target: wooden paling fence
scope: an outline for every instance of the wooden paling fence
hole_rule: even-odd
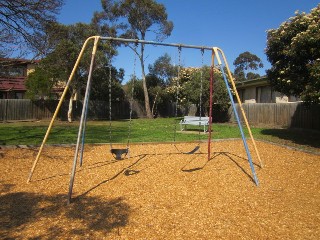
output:
[[[0,99],[0,121],[9,121],[51,119],[58,104],[58,100],[40,100],[34,101],[27,99]],[[109,112],[108,103],[104,101],[90,101],[88,109],[88,119],[109,119]],[[129,117],[129,102],[113,102],[112,105],[112,118],[124,119]],[[81,115],[82,107],[83,106],[81,101],[74,101],[72,114],[74,119],[79,119]],[[61,107],[58,115],[58,119],[63,120],[67,120],[67,114],[69,105],[69,101],[64,101]]]
[[[242,105],[250,124],[253,125],[261,125],[302,128],[320,130],[320,105],[314,105],[308,106],[302,103],[246,103]],[[58,100],[42,100],[32,101],[28,99],[0,99],[0,121],[4,122],[8,121],[46,119],[51,119],[58,103]],[[108,102],[104,101],[90,101],[88,115],[88,119],[109,119],[109,115]],[[125,119],[129,117],[129,103],[125,101],[112,102],[112,119]],[[73,106],[73,119],[79,119],[82,111],[82,101],[74,101]],[[58,116],[59,120],[66,120],[69,102],[65,101],[62,106]],[[142,115],[140,107],[134,105],[134,117],[138,117]],[[230,107],[229,112],[229,122],[235,122],[235,117]],[[213,120],[226,113],[213,112]],[[167,108],[167,113],[162,114],[163,117],[170,116],[170,111],[172,106]],[[239,106],[236,104],[237,108],[239,112]],[[228,121],[227,117],[224,121]]]
[[[299,102],[293,103],[248,103],[242,104],[244,110],[248,119],[249,123],[253,125],[265,125],[281,127],[285,127],[302,128],[320,130],[320,105],[306,105]],[[234,113],[229,109],[230,119],[231,122],[235,122]],[[236,106],[237,110],[240,111],[239,105],[237,103]]]
[[[3,121],[20,120],[43,119],[50,118],[52,115],[52,108],[54,108],[54,101],[33,101],[26,99],[4,99],[0,101],[0,120]]]

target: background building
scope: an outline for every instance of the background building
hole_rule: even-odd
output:
[[[35,70],[35,65],[39,62],[34,60],[20,59],[16,59],[0,58],[0,99],[24,99],[26,90],[25,82],[29,73]]]
[[[270,85],[267,78],[265,77],[261,77],[263,78],[252,79],[239,82],[236,82],[236,87],[240,97],[242,103],[283,103],[300,101],[300,99],[294,96],[287,96],[281,93],[274,91]]]

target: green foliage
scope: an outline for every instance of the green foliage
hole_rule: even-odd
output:
[[[105,67],[100,67],[94,70],[90,94],[90,99],[93,100],[100,100],[109,101],[109,66],[103,66]],[[123,69],[119,69],[119,72],[116,68],[112,67],[111,70],[111,100],[114,101],[122,101],[126,98],[125,97],[124,91],[122,86],[121,83],[123,80]]]
[[[171,21],[167,21],[167,16],[165,6],[162,4],[160,4],[153,0],[130,0],[116,1],[112,3],[114,1],[106,0],[102,0],[102,5],[106,13],[111,13],[113,15],[113,19],[120,19],[125,22],[122,24],[127,24],[124,32],[124,36],[131,38],[141,39],[145,39],[145,35],[150,28],[155,25],[158,27],[154,31],[157,40],[161,40],[169,36],[173,28],[173,24]]]
[[[37,71],[33,72],[28,75],[28,79],[26,82],[26,88],[28,89],[27,93],[27,97],[31,99],[42,98],[47,97],[51,98],[51,94],[52,92],[51,90],[54,84],[51,77],[48,73],[49,72],[42,70],[44,69],[39,68]]]
[[[89,37],[96,34],[96,28],[92,25],[77,23],[78,24],[68,26],[56,24],[51,26],[48,30],[49,40],[49,44],[52,50],[43,58],[33,74],[28,77],[27,83],[28,95],[33,98],[39,97],[46,93],[49,96],[53,88],[58,86],[63,87],[68,80],[83,44],[84,40]],[[111,46],[101,42],[99,45],[96,55],[95,65],[93,71],[93,82],[91,90],[91,99],[100,100],[104,100],[108,99],[108,83],[109,81],[108,60],[115,53]],[[92,44],[87,47],[81,60],[78,68],[74,75],[72,83],[70,87],[70,94],[77,92],[83,95],[86,87],[89,67],[91,62]],[[112,97],[116,99],[123,99],[124,95],[121,86],[124,74],[123,69],[117,70],[112,67],[112,76],[113,80],[112,87],[113,93]],[[43,83],[47,80],[47,84]]]
[[[160,116],[162,112],[167,112],[166,109],[169,104],[175,101],[174,94],[169,93],[166,88],[172,83],[172,79],[177,75],[178,70],[178,66],[173,66],[171,62],[171,58],[166,52],[164,55],[159,57],[154,63],[148,66],[149,70],[149,74],[147,76],[148,87],[150,86],[149,92],[150,92],[151,99],[153,103],[153,115],[157,115],[159,112]]]
[[[175,97],[178,90],[179,96],[179,104],[182,104],[184,106],[188,106],[191,104],[196,104],[198,107],[200,103],[200,95],[201,93],[202,110],[209,108],[210,83],[211,67],[207,66],[203,66],[202,68],[180,68],[180,80],[176,77],[172,79],[172,84],[167,87],[167,91]],[[226,87],[224,82],[220,71],[214,68],[214,73],[213,78],[214,82],[213,93],[213,103],[222,105],[222,109],[228,108],[229,103],[229,99]],[[201,81],[202,83],[202,91],[201,88]]]
[[[132,90],[133,92],[133,98],[139,102],[141,104],[143,103],[144,99],[144,95],[143,91],[142,80],[135,78],[137,77],[132,76],[130,80],[126,82],[126,83],[124,86],[124,90],[126,95],[128,99],[132,98]]]
[[[202,95],[201,100],[202,104],[204,104],[208,105],[209,95],[210,68],[206,67],[202,67],[204,68],[187,68],[181,69],[180,76],[180,83],[179,83],[181,87],[180,92],[182,98],[180,99],[182,100],[186,103],[199,105],[200,103],[200,94]],[[202,90],[201,87],[201,81],[202,83]]]
[[[154,117],[160,115],[164,112],[167,112],[165,108],[166,108],[171,99],[171,97],[167,92],[165,88],[166,88],[166,82],[160,78],[159,79],[156,75],[148,74],[146,77],[148,90],[149,92],[150,100],[152,108],[152,113]]]
[[[215,107],[217,108],[224,111],[225,111],[229,108],[230,104],[230,99],[228,93],[227,88],[223,79],[222,73],[218,70],[214,69],[214,73],[213,78],[214,82],[213,89],[213,104],[218,106]],[[209,88],[208,91],[209,93]]]
[[[296,11],[295,15],[280,25],[278,29],[272,29],[268,31],[266,52],[268,59],[272,65],[271,69],[267,71],[268,78],[274,89],[287,95],[293,95],[301,97],[302,100],[315,103],[320,103],[320,16],[320,4],[308,13]]]
[[[175,76],[178,71],[178,66],[176,66],[172,65],[171,61],[171,57],[166,53],[164,55],[159,57],[154,63],[155,64],[151,64],[148,66],[150,75],[154,75],[156,76],[163,81],[163,84],[166,85],[170,84],[171,79]]]
[[[260,75],[256,73],[248,72],[247,75],[247,80],[254,79],[258,79],[256,78],[262,77]]]
[[[67,26],[58,24],[56,24],[48,29],[49,43],[52,50],[41,61],[35,70],[35,75],[43,74],[43,78],[46,77],[47,81],[54,83],[46,85],[51,88],[46,90],[46,92],[50,92],[55,85],[63,85],[63,83],[67,81],[81,48],[82,43],[79,42],[88,37],[81,34],[88,34],[88,26],[84,24],[79,24]],[[76,72],[73,83],[71,87],[76,89],[80,86],[79,82],[82,80],[81,77],[83,75],[84,69],[88,68],[88,58],[89,54],[85,54],[86,60],[82,62],[87,62],[87,64],[84,64],[79,67],[79,71]],[[37,80],[30,78],[33,76],[29,76],[27,82],[27,92],[32,92],[34,96],[41,94],[36,88],[32,88],[38,85],[36,84],[28,84],[28,82]],[[83,32],[80,30],[83,29]]]
[[[256,70],[263,67],[263,64],[260,58],[253,54],[247,51],[242,53],[237,57],[233,63],[235,67],[234,73],[237,81],[240,81],[248,79],[252,79],[255,77],[260,77],[260,75],[252,72],[247,72],[250,70]]]

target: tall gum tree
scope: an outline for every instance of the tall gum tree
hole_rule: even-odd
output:
[[[242,53],[237,57],[233,63],[235,67],[234,73],[236,77],[236,80],[241,81],[241,80],[252,79],[261,76],[258,74],[256,74],[252,72],[249,72],[249,70],[256,70],[259,68],[263,68],[263,64],[260,58],[254,54],[251,53],[247,51]]]
[[[170,36],[173,28],[173,23],[168,20],[166,9],[163,4],[160,4],[153,0],[125,0],[119,1],[105,0],[101,0],[102,5],[104,12],[100,13],[95,13],[94,20],[98,24],[103,25],[105,20],[114,24],[117,24],[118,30],[117,36],[127,38],[131,38],[145,40],[146,36],[148,32],[153,33],[157,41],[162,41],[169,36]],[[131,47],[132,49],[138,57],[140,62],[142,74],[142,79],[146,113],[148,118],[153,118],[152,113],[150,108],[149,95],[148,91],[144,60],[145,48],[145,44],[140,44],[136,47]]]

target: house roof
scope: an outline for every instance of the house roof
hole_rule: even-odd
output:
[[[25,82],[26,77],[14,77],[10,78],[6,77],[7,78],[0,78],[0,91],[26,91]]]
[[[249,87],[256,87],[267,86],[271,84],[268,81],[267,77],[262,77],[260,78],[245,80],[240,82],[236,82],[236,87],[237,89],[241,89]]]
[[[0,91],[26,91],[25,80],[26,82],[26,76],[1,76],[0,74]],[[4,69],[8,69],[15,66],[23,66],[27,67],[28,64],[32,64],[40,62],[37,60],[19,59],[13,58],[0,58],[0,67],[3,67]]]
[[[18,58],[20,59],[14,58],[0,58],[0,64],[2,65],[6,64],[15,65],[28,64],[39,63],[40,61],[41,60],[36,60],[22,59]]]

